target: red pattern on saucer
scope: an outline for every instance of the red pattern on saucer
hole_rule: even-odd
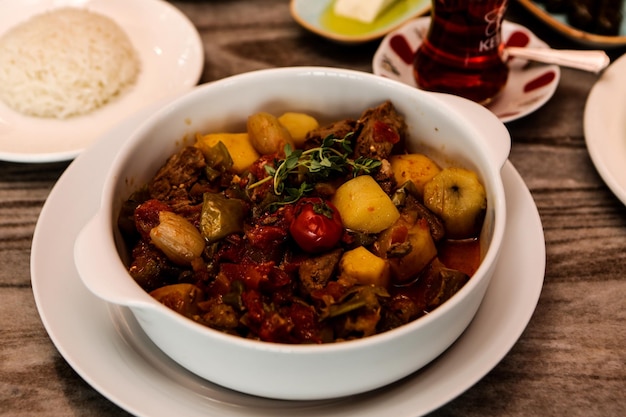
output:
[[[531,65],[525,60],[518,58],[511,58],[508,62],[510,69],[509,82],[500,96],[486,107],[493,112],[505,123],[528,115],[539,108],[548,101],[555,91],[560,79],[560,68],[555,65]],[[427,33],[430,22],[429,16],[412,20],[397,30],[388,34],[383,40],[373,59],[373,72],[378,75],[400,81],[412,86],[416,87],[412,69],[414,55]],[[502,27],[505,44],[509,46],[544,48],[548,46],[526,28],[522,26],[505,20]]]

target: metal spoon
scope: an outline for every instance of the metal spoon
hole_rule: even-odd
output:
[[[598,73],[610,63],[610,59],[604,51],[598,50],[561,50],[545,48],[536,48],[516,47],[510,46],[505,48],[505,57],[515,57],[545,63],[556,64],[562,66]]]

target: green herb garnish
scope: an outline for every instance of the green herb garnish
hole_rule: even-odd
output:
[[[273,187],[275,195],[283,197],[282,201],[273,204],[281,205],[293,203],[314,189],[314,183],[327,180],[334,177],[351,173],[353,177],[372,173],[382,165],[381,161],[361,156],[356,159],[348,158],[353,149],[350,144],[351,132],[342,139],[337,138],[332,134],[327,136],[322,142],[321,146],[306,150],[293,150],[289,144],[285,145],[285,158],[276,162],[276,167],[269,165],[264,166],[268,176],[248,186],[251,189],[269,181],[273,181]]]

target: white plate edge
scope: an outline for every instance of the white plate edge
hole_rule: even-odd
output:
[[[618,86],[626,86],[623,76],[626,72],[626,55],[623,55],[612,63],[604,72],[591,89],[586,101],[583,116],[583,127],[585,143],[594,166],[605,183],[617,198],[626,206],[626,118],[619,117],[626,114],[626,107],[617,103],[608,103],[607,100],[620,100],[619,94],[624,94],[615,84],[609,77],[622,82]],[[613,134],[609,129],[608,123],[616,120],[622,123],[623,127],[621,138]],[[626,101],[622,96],[622,104]],[[616,145],[617,149],[612,145]]]

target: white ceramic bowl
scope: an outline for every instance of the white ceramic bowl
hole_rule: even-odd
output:
[[[494,270],[505,229],[506,205],[500,170],[510,151],[510,137],[505,127],[491,112],[472,102],[452,96],[424,92],[372,74],[313,66],[264,70],[235,76],[201,86],[158,111],[127,139],[112,165],[102,193],[102,208],[80,233],[75,246],[75,262],[84,283],[94,294],[109,302],[129,307],[150,339],[171,358],[194,373],[217,384],[249,394],[279,399],[300,400],[324,399],[360,393],[386,385],[414,372],[436,358],[458,338],[471,321],[481,302]],[[483,259],[478,271],[459,292],[432,313],[394,330],[359,340],[325,345],[284,345],[250,340],[225,334],[196,323],[160,304],[136,284],[127,272],[122,255],[124,251],[115,224],[121,204],[135,188],[148,181],[169,156],[188,141],[192,143],[195,132],[238,131],[244,129],[247,116],[260,110],[278,114],[284,111],[299,111],[314,114],[322,123],[360,115],[364,109],[375,106],[388,99],[406,117],[412,150],[425,150],[444,166],[452,161],[477,171],[487,191],[488,209],[482,233]]]

